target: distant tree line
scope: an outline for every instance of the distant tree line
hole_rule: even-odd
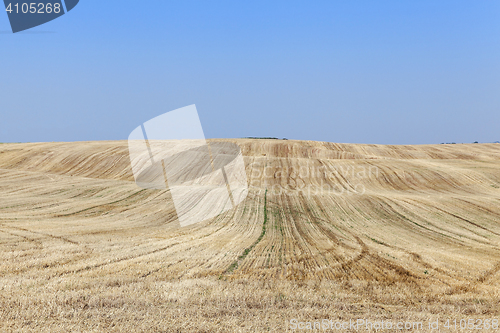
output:
[[[246,139],[265,139],[280,140],[279,138],[273,137],[243,137]],[[287,138],[283,138],[282,140],[288,140]]]

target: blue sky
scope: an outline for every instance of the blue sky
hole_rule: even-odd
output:
[[[418,144],[449,142],[492,142],[500,139],[500,0],[345,1],[104,1],[82,0],[75,9],[58,19],[23,33],[11,34],[6,12],[0,15],[0,142],[72,141],[125,139],[136,126],[162,113],[196,103],[206,136],[210,138],[260,136],[353,143]]]

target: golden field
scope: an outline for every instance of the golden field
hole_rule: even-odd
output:
[[[0,144],[0,331],[49,332],[271,332],[291,331],[290,320],[296,317],[299,321],[364,319],[426,322],[432,319],[500,319],[500,144],[473,144],[402,146],[347,144],[286,140],[233,139],[228,141],[237,143],[243,151],[249,187],[248,197],[234,209],[209,220],[180,228],[169,191],[141,189],[134,183],[126,141],[59,143]]]

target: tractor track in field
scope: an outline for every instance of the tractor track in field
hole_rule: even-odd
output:
[[[58,240],[75,245],[79,245],[79,243],[75,241],[71,240],[66,237],[54,235],[53,234],[45,233],[37,231],[30,230],[25,228],[17,227],[10,225],[6,226],[8,225],[1,224],[2,227],[26,232],[34,234],[39,235]]]

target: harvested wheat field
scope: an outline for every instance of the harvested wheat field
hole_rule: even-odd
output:
[[[248,197],[235,208],[209,220],[180,228],[169,191],[141,189],[135,183],[131,170],[126,141],[100,142],[0,144],[0,331],[79,332],[269,332],[292,331],[289,320],[296,319],[300,322],[357,320],[423,322],[423,329],[412,328],[407,331],[428,331],[428,321],[492,320],[500,317],[500,144],[476,144],[401,146],[346,144],[284,140],[237,139],[228,141],[237,143],[243,151],[249,187]],[[441,331],[456,331],[461,329],[441,327]],[[357,331],[371,331],[364,326]],[[355,331],[350,326],[342,331]]]

